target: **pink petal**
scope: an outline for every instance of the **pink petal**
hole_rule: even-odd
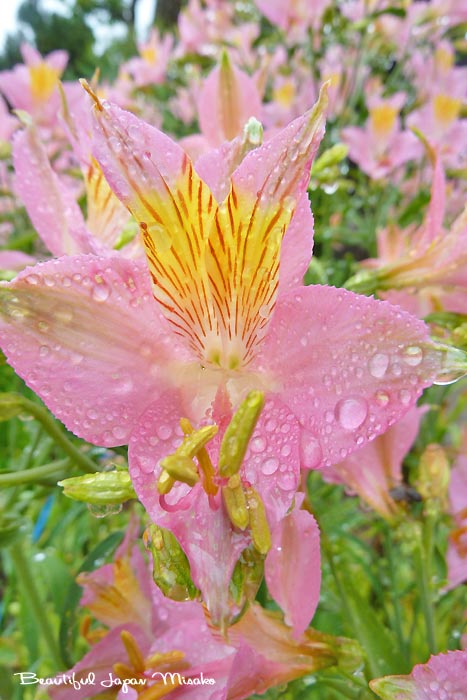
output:
[[[467,676],[467,651],[449,651],[435,656],[431,656],[427,663],[415,665],[410,675],[400,676],[388,676],[370,681],[370,686],[377,696],[385,700],[465,700],[465,680]]]
[[[313,247],[313,241],[314,221],[307,193],[304,193],[298,203],[297,207],[285,234],[282,244],[281,251],[278,294],[279,298],[288,291],[302,285],[304,276],[311,259]]]
[[[445,196],[446,184],[444,172],[439,154],[437,154],[436,160],[434,168],[430,203],[423,235],[423,244],[428,245],[443,233],[443,222],[445,210]]]
[[[272,533],[272,547],[266,558],[265,567],[265,574],[269,592],[285,613],[285,623],[293,628],[293,636],[298,639],[308,626],[315,612],[319,599],[321,579],[319,528],[313,516],[306,511],[294,509],[291,514],[278,523]]]
[[[390,489],[394,488],[402,482],[402,462],[418,435],[421,417],[426,410],[413,406],[404,417],[388,429],[385,433],[352,454],[344,461],[323,470],[325,479],[333,482],[346,484],[351,490],[357,493],[378,512],[385,516],[390,517],[394,509],[394,503],[389,493]]]
[[[10,250],[2,250],[0,253],[0,269],[5,270],[20,270],[27,266],[33,265],[37,262],[36,259],[29,255],[20,251]]]
[[[81,437],[96,444],[110,446],[126,443],[133,427],[147,405],[166,387],[168,367],[177,359],[179,348],[152,296],[148,273],[144,265],[114,257],[109,267],[109,260],[90,256],[64,258],[40,264],[21,273],[10,284],[1,284],[2,310],[0,340],[8,360],[18,373],[67,427]]]
[[[425,387],[432,383],[439,361],[429,342],[426,325],[390,304],[331,287],[312,286],[281,298],[278,304],[256,363],[259,369],[270,374],[281,386],[276,390],[305,428],[302,438],[302,466],[312,468],[339,462],[356,449],[383,432],[407,412]]]
[[[115,663],[128,663],[128,657],[120,635],[123,628],[132,634],[143,653],[149,653],[149,641],[137,625],[130,623],[122,627],[113,629],[103,639],[93,646],[89,652],[71,669],[64,674],[70,678],[74,671],[76,680],[86,679],[90,673],[95,673],[95,684],[85,684],[77,688],[65,683],[48,687],[48,692],[52,700],[82,700],[86,698],[94,698],[98,692],[105,689],[100,682],[109,680],[109,675]],[[58,681],[63,674],[58,674],[54,677]]]
[[[240,135],[243,127],[250,117],[261,118],[261,100],[255,83],[252,78],[240,70],[227,59],[221,58],[221,64],[212,70],[201,89],[198,102],[200,130],[213,146],[217,146]]]
[[[183,415],[183,410],[174,395],[166,395],[162,400],[148,408],[131,437],[129,445],[129,465],[134,488],[153,521],[173,532],[186,554],[190,563],[192,579],[201,592],[215,623],[229,617],[228,587],[236,563],[242,551],[249,543],[249,535],[235,533],[220,501],[212,509],[207,496],[199,483],[190,491],[182,485],[178,487],[178,499],[184,488],[186,508],[169,512],[160,508],[157,481],[160,471],[159,463],[161,458],[172,452],[181,441],[180,432],[174,429]]]
[[[32,127],[16,133],[13,142],[13,160],[16,174],[15,185],[16,192],[23,202],[34,226],[50,251],[55,255],[83,253],[98,253],[99,248],[87,229],[80,208],[75,200],[74,193],[68,189],[51,167],[45,148],[39,139],[36,129]]]

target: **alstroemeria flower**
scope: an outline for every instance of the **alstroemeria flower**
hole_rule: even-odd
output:
[[[173,38],[170,34],[166,34],[162,38],[154,28],[151,32],[147,41],[138,45],[139,56],[132,58],[121,66],[122,72],[128,72],[131,76],[135,87],[140,87],[162,83],[166,75],[167,67],[173,46]]]
[[[314,468],[338,461],[385,430],[410,408],[438,370],[439,356],[430,343],[425,325],[392,305],[331,287],[303,287],[301,281],[309,261],[311,245],[311,214],[306,192],[312,160],[324,129],[323,98],[316,106],[262,146],[248,153],[227,182],[218,179],[214,153],[199,175],[182,149],[166,135],[113,105],[95,102],[95,155],[109,184],[141,225],[148,265],[123,259],[86,256],[64,258],[35,266],[0,288],[2,317],[0,339],[8,360],[70,430],[91,442],[106,446],[129,443],[130,471],[137,494],[154,520],[175,532],[191,563],[194,583],[204,592],[213,615],[225,615],[225,589],[238,556],[248,543],[248,535],[234,530],[221,503],[206,492],[201,481],[191,487],[179,483],[162,503],[156,487],[161,471],[160,461],[181,444],[180,417],[189,419],[194,428],[211,421],[223,428],[240,402],[253,388],[264,392],[267,400],[243,463],[241,478],[251,483],[262,497],[271,529],[289,511],[299,481],[299,466]],[[216,462],[216,443],[210,456]],[[381,358],[376,372],[374,357]]]
[[[136,233],[134,221],[132,235],[128,212],[109,187],[98,164],[91,155],[91,127],[87,97],[81,94],[81,101],[74,99],[70,113],[67,108],[64,121],[72,145],[74,157],[81,167],[85,187],[87,215],[86,220],[76,200],[76,192],[59,173],[55,171],[50,162],[46,147],[36,126],[29,124],[15,134],[13,141],[13,161],[16,175],[15,189],[26,209],[35,228],[51,253],[56,256],[88,253],[104,255],[115,254],[115,247],[120,248],[124,256],[135,257],[143,253],[138,240],[132,241]],[[129,235],[125,240],[125,229]]]
[[[371,178],[378,179],[386,177],[393,171],[409,160],[418,158],[421,153],[421,146],[414,134],[409,131],[403,131],[400,126],[399,113],[405,99],[405,93],[398,93],[388,98],[374,98],[368,100],[369,116],[364,128],[353,126],[347,127],[342,130],[342,139],[349,147],[349,157],[357,163]]]
[[[409,676],[389,676],[371,681],[370,688],[383,700],[466,700],[467,651],[448,651],[448,652],[431,657],[427,663],[416,665]]]
[[[56,121],[59,105],[58,83],[68,61],[68,54],[64,51],[54,51],[44,57],[33,47],[27,44],[21,44],[21,51],[24,64],[15,66],[11,71],[0,71],[0,89],[14,108],[24,110],[33,115],[37,122],[50,127]]]
[[[443,224],[445,213],[446,182],[439,154],[435,160],[431,194],[431,200],[423,224],[415,230],[401,231],[395,228],[389,228],[379,234],[378,246],[380,254],[379,260],[370,260],[365,264],[375,270],[368,274],[368,280],[372,279],[373,289],[380,290],[382,297],[418,315],[423,316],[441,308],[452,312],[465,313],[467,293],[467,210],[463,211],[452,224],[449,231],[445,231]],[[360,280],[364,282],[366,276],[363,272]],[[362,288],[356,285],[356,289]]]

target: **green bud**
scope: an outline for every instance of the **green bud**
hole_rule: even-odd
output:
[[[118,505],[137,497],[132,485],[129,473],[126,471],[114,471],[110,472],[101,472],[75,477],[68,478],[58,482],[58,485],[63,487],[65,496],[75,500],[98,506],[113,505]]]
[[[439,366],[434,383],[440,385],[447,385],[453,383],[463,377],[467,374],[467,352],[461,349],[450,345],[439,343],[434,343],[434,351],[438,356]]]
[[[252,545],[243,551],[235,566],[230,583],[230,593],[237,606],[242,606],[255,599],[258,590],[263,578],[264,568],[264,556],[259,553]]]
[[[419,472],[419,476],[417,484],[417,489],[425,501],[427,509],[435,514],[443,511],[447,506],[448,490],[450,475],[449,463],[444,449],[439,444],[432,444],[427,446],[420,458]]]
[[[245,147],[249,145],[249,149],[245,148],[245,150],[250,150],[251,148],[255,148],[261,145],[263,140],[263,127],[261,123],[255,117],[250,117],[250,118],[245,125],[243,131],[243,143]]]
[[[0,394],[0,421],[5,421],[16,416],[20,414],[24,409],[21,396],[17,394],[11,393]]]
[[[173,600],[182,601],[195,599],[199,593],[191,578],[190,567],[188,560],[176,537],[170,531],[155,525],[151,525],[146,532],[146,540],[152,554],[153,562],[153,579],[164,595]]]
[[[325,170],[339,164],[348,154],[348,147],[344,144],[338,143],[325,151],[314,163],[310,174],[315,177],[320,174]]]
[[[240,405],[233,417],[225,432],[220,449],[218,469],[221,477],[228,477],[232,476],[238,472],[244,459],[248,444],[257,422],[264,404],[264,396],[262,392],[258,391],[251,391],[246,398]]]
[[[372,680],[369,684],[371,689],[377,696],[383,700],[387,700],[404,699],[409,700],[414,697],[415,687],[414,681],[408,676],[388,676]]]

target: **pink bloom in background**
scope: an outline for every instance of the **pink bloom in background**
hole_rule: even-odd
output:
[[[464,454],[459,456],[452,468],[449,489],[450,510],[454,521],[455,528],[451,531],[449,545],[447,555],[449,588],[452,588],[467,580],[467,456]]]
[[[218,66],[214,68],[202,84],[197,95],[197,106],[198,118],[201,134],[186,137],[179,142],[194,161],[212,148],[216,148],[242,134],[243,128],[250,117],[261,118],[261,98],[253,79],[234,65],[230,60],[225,51]]]
[[[181,445],[180,417],[187,417],[195,428],[214,421],[223,430],[233,411],[252,389],[266,392],[266,403],[242,467],[241,480],[254,485],[261,498],[272,531],[289,510],[299,479],[299,467],[315,468],[341,461],[357,448],[381,434],[407,412],[438,371],[441,359],[429,340],[424,324],[389,304],[328,286],[303,287],[301,282],[312,250],[312,218],[306,193],[311,163],[324,129],[323,95],[318,105],[261,146],[249,153],[226,181],[222,179],[222,149],[198,166],[201,178],[182,149],[168,137],[116,106],[95,101],[95,157],[113,190],[141,225],[148,263],[95,256],[68,257],[35,266],[1,288],[2,318],[0,333],[3,348],[10,363],[69,429],[92,443],[107,446],[129,443],[130,472],[138,495],[152,517],[173,530],[189,557],[195,584],[202,590],[215,621],[228,616],[227,586],[236,560],[249,541],[249,532],[234,530],[219,497],[205,492],[202,481],[191,487],[179,482],[162,501],[157,490],[161,460]],[[386,357],[384,372],[374,370],[375,357]],[[214,461],[217,455],[219,436],[212,446]]]
[[[21,48],[24,65],[17,65],[12,70],[0,72],[0,90],[5,96],[13,108],[26,111],[32,115],[39,124],[46,126],[51,126],[55,124],[60,102],[57,86],[68,60],[68,54],[64,51],[54,51],[43,58],[35,48],[24,43]]]
[[[286,33],[287,42],[302,41],[306,36],[307,30],[311,27],[319,26],[322,14],[329,4],[329,0],[318,0],[311,2],[308,0],[255,0],[257,7],[268,20],[279,27]]]
[[[443,226],[445,210],[445,181],[444,172],[438,155],[434,165],[434,169],[430,204],[423,224],[416,230],[404,231],[391,227],[379,233],[378,242],[382,265],[378,265],[377,261],[368,261],[367,266],[375,268],[376,289],[381,290],[380,295],[392,302],[400,305],[419,316],[424,316],[440,308],[457,313],[465,313],[467,298],[467,211],[462,212],[446,232]]]
[[[447,651],[449,652],[430,657],[428,663],[416,665],[409,676],[390,676],[370,681],[370,687],[381,700],[466,700],[467,652],[463,651]]]
[[[351,455],[345,460],[325,469],[323,473],[325,479],[334,483],[341,483],[346,485],[352,493],[356,493],[369,505],[384,517],[390,519],[397,513],[398,507],[390,491],[402,485],[402,466],[404,458],[412,446],[418,434],[421,418],[424,412],[423,408],[412,407],[407,414],[384,433],[361,449]],[[374,358],[373,369],[375,373],[385,371],[387,359],[384,354]],[[406,400],[405,389],[401,389],[400,396],[401,401]]]
[[[132,58],[126,63],[121,66],[122,70],[129,73],[133,81],[134,87],[140,87],[155,84],[162,83],[166,76],[167,67],[173,48],[173,38],[169,33],[162,37],[153,29],[146,43],[140,44],[138,48],[140,56]]]
[[[405,101],[406,97],[404,93],[398,93],[385,99],[374,96],[370,97],[368,101],[369,117],[364,128],[356,127],[347,127],[342,130],[342,141],[349,146],[349,157],[357,163],[364,172],[374,179],[384,178],[409,160],[417,159],[421,154],[421,145],[413,133],[401,130],[399,115],[400,110]]]
[[[16,134],[13,143],[13,161],[16,175],[15,189],[26,209],[36,230],[51,253],[56,256],[65,254],[90,253],[103,255],[116,254],[115,246],[122,249],[122,254],[133,257],[143,254],[138,240],[128,245],[132,238],[131,234],[125,241],[124,229],[131,226],[128,212],[110,189],[99,166],[91,154],[91,122],[89,118],[89,104],[82,92],[80,101],[75,99],[71,105],[72,112],[66,115],[67,134],[72,145],[74,158],[81,167],[85,186],[87,209],[86,221],[76,200],[76,188],[72,188],[62,175],[56,172],[50,163],[46,148],[42,142],[37,128],[31,124]],[[136,233],[136,223],[133,227],[133,239]]]

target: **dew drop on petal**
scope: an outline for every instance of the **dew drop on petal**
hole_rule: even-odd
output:
[[[341,400],[336,404],[335,411],[336,418],[342,427],[346,430],[355,430],[362,425],[366,418],[368,413],[368,406],[366,400],[355,397]]]
[[[266,442],[264,438],[262,437],[254,437],[250,445],[252,452],[256,453],[260,453],[264,452],[266,446]]]
[[[402,404],[406,406],[410,404],[411,400],[411,392],[405,389],[402,389],[399,393],[399,397]]]
[[[410,366],[414,367],[419,365],[422,361],[423,357],[423,352],[421,348],[417,346],[408,346],[403,350],[402,355],[403,361]]]
[[[161,425],[156,428],[157,435],[160,439],[164,441],[169,439],[172,435],[172,431],[173,432],[171,427],[167,425]]]
[[[289,491],[296,488],[296,479],[294,473],[287,471],[282,473],[277,477],[277,481],[280,487],[285,490]]]
[[[389,402],[390,398],[388,393],[382,390],[380,390],[375,393],[375,399],[378,405],[384,407],[385,405],[386,407]]]
[[[369,361],[369,370],[371,375],[375,378],[382,378],[385,374],[387,370],[389,363],[389,357],[385,354],[381,353],[377,353],[371,357]]]
[[[98,302],[102,302],[106,301],[109,297],[111,291],[108,285],[104,283],[100,283],[93,286],[92,291],[92,297],[94,301]]]
[[[272,457],[267,459],[263,462],[261,466],[261,470],[264,475],[270,475],[274,474],[277,470],[279,466],[279,462],[276,457]]]
[[[302,430],[300,438],[300,455],[302,467],[306,469],[310,469],[318,467],[322,460],[322,449],[319,440],[306,430]]]

